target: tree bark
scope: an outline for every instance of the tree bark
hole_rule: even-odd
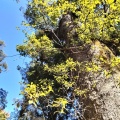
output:
[[[82,97],[81,99],[84,105],[83,110],[84,108],[84,115],[83,115],[86,120],[120,120],[120,89],[118,84],[119,82],[120,76],[120,72],[118,67],[112,68],[110,68],[110,59],[111,59],[116,56],[113,55],[111,50],[103,44],[98,41],[91,43],[91,46],[87,52],[79,52],[79,56],[78,53],[75,58],[75,54],[72,56],[70,57],[72,57],[80,62],[82,61],[82,62],[86,61],[88,62],[92,62],[97,63],[95,64],[103,69],[102,71],[98,71],[97,73],[90,73],[83,76],[82,76],[84,80],[83,83],[86,84],[85,89],[89,89],[89,91],[87,95],[87,98],[83,99]],[[107,70],[105,71],[111,72],[109,77],[106,77],[104,74],[103,70]],[[104,59],[108,62],[103,64],[100,60],[100,57],[104,58]],[[93,87],[93,79],[95,83],[96,84],[94,88]],[[91,77],[92,75],[92,80],[90,79]],[[90,57],[85,57],[88,56]]]
[[[83,45],[82,48],[84,49],[80,50],[77,46],[72,45],[71,47],[70,43],[74,37],[77,37],[76,31],[74,30],[74,26],[71,18],[70,15],[64,15],[60,22],[59,27],[57,31],[57,35],[61,40],[65,40],[67,48],[64,52],[76,61],[83,62],[92,62],[94,63],[99,67],[103,69],[95,73],[91,72],[91,73],[85,75],[85,74],[80,76],[83,81],[82,82],[82,83],[87,85],[83,86],[82,86],[83,85],[78,83],[81,88],[81,86],[85,89],[88,89],[89,91],[86,96],[88,97],[84,98],[81,97],[81,103],[82,101],[84,105],[83,108],[83,119],[88,120],[120,120],[120,90],[119,86],[120,72],[119,66],[117,66],[113,68],[110,67],[110,60],[115,57],[115,56],[111,50],[106,45],[102,43],[97,40],[88,45]],[[106,77],[104,71],[106,71],[111,72],[109,77]],[[103,64],[103,63],[100,59],[101,57],[107,62]],[[93,81],[96,84],[94,88],[93,87]],[[91,81],[91,77],[92,75],[92,79]]]
[[[114,57],[115,57],[111,50],[104,44],[96,40],[97,41],[95,41],[89,45],[84,46],[82,51],[78,49],[76,47],[68,50],[70,51],[66,53],[76,61],[76,60],[80,62],[92,62],[96,64],[97,66],[102,68],[102,71],[98,71],[97,73],[90,73],[82,76],[84,81],[82,83],[87,85],[83,88],[85,89],[89,89],[89,91],[87,95],[87,98],[83,99],[82,97],[81,99],[84,105],[83,110],[84,108],[84,115],[83,115],[86,120],[120,120],[120,89],[118,85],[118,84],[120,77],[120,71],[117,67],[113,68],[110,67],[110,60]],[[59,25],[59,29],[60,33],[58,32],[60,38],[60,36],[63,32],[64,33],[66,41],[66,44],[69,44],[71,38],[74,38],[75,31],[71,29],[70,30],[70,26],[65,26],[65,24],[70,23],[71,27],[72,25],[72,20],[71,23],[69,18],[67,22],[67,20],[63,19],[64,21],[60,23],[61,27]],[[106,77],[103,70],[110,72],[110,77]],[[100,57],[101,57],[107,62],[103,64],[100,59]],[[94,88],[92,87],[93,83],[93,79],[96,85]],[[71,33],[72,31],[71,37],[68,35],[69,31],[69,28]],[[67,16],[64,18],[68,18],[68,14]],[[92,81],[91,79],[90,75],[91,77],[92,75]]]

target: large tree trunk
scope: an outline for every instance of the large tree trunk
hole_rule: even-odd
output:
[[[87,120],[120,120],[120,89],[118,83],[119,83],[120,75],[119,66],[117,66],[113,68],[110,67],[111,62],[109,61],[114,57],[115,57],[110,49],[103,44],[98,41],[94,41],[96,42],[93,42],[87,51],[78,52],[75,56],[74,52],[71,56],[72,57],[80,62],[84,62],[85,61],[89,62],[93,62],[98,66],[102,68],[102,70],[101,70],[96,73],[90,73],[83,76],[82,76],[84,80],[83,83],[86,84],[85,88],[89,89],[89,91],[86,98],[84,99],[81,98],[82,101],[84,105],[84,118]],[[104,70],[111,72],[109,76],[104,75]],[[100,59],[101,56],[106,62],[107,63],[102,63],[102,61]],[[93,87],[93,81],[96,84],[94,88]],[[92,79],[90,79],[91,77],[92,75]]]
[[[69,57],[72,57],[76,62],[76,60],[80,62],[92,62],[102,69],[103,70],[98,70],[98,72],[91,72],[88,74],[80,75],[80,81],[81,79],[83,80],[82,83],[86,85],[85,86],[81,84],[78,83],[79,86],[84,89],[88,89],[90,91],[87,93],[87,97],[83,98],[81,96],[81,103],[82,101],[84,105],[83,110],[83,119],[88,120],[120,120],[120,90],[119,86],[120,72],[119,66],[113,67],[115,68],[110,67],[111,61],[111,59],[115,57],[111,50],[104,44],[98,41],[97,40],[88,45],[83,45],[82,48],[84,49],[80,50],[79,46],[80,44],[79,42],[77,47],[74,45],[71,46],[70,43],[73,40],[71,39],[77,40],[77,35],[75,30],[73,26],[71,17],[68,13],[68,15],[64,15],[60,22],[59,27],[56,33],[60,40],[65,40],[66,45],[67,47],[64,53],[66,52],[67,56],[69,53]],[[110,75],[111,76],[106,76],[104,71],[111,72]],[[106,62],[104,63],[100,60],[101,56]],[[93,88],[93,85],[94,81],[96,85]],[[91,78],[92,75],[92,80]]]

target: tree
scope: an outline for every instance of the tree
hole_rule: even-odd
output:
[[[0,119],[3,120],[7,120],[7,119],[9,116],[9,114],[3,110],[0,110]]]
[[[7,92],[1,88],[0,91],[0,119],[5,120],[9,117],[9,114],[6,112],[4,110],[6,106],[7,102],[6,100]]]
[[[6,99],[7,95],[7,92],[1,88],[0,89],[0,119],[5,120],[9,117],[9,114],[3,110],[5,109],[7,103]],[[4,46],[4,42],[2,41],[0,41],[0,48],[1,46],[0,51],[0,74],[3,70],[7,69],[7,64],[4,62],[3,61],[5,57],[5,55],[2,50],[2,46]]]
[[[7,101],[6,100],[7,92],[1,88],[0,91],[0,108],[1,110],[5,109]]]
[[[23,82],[24,88],[21,93],[24,95],[24,101],[21,105],[19,117],[28,117],[32,119],[40,119],[40,117],[47,120],[77,120],[81,119],[94,120],[119,120],[120,118],[119,114],[120,114],[119,102],[120,98],[119,80],[120,78],[120,58],[118,57],[120,54],[120,40],[119,36],[120,28],[119,30],[120,16],[120,2],[117,0],[98,0],[94,1],[88,0],[56,0],[58,1],[50,0],[42,1],[38,0],[34,0],[29,2],[25,13],[25,17],[28,21],[24,25],[34,28],[36,32],[26,36],[27,38],[23,45],[18,45],[17,49],[22,56],[28,56],[32,58],[32,60],[23,72]],[[22,68],[19,67],[19,70],[22,71]]]
[[[3,61],[5,57],[5,55],[2,50],[1,48],[4,46],[4,42],[0,40],[0,48],[1,46],[0,51],[0,73],[5,69],[7,68],[7,64],[4,62]]]

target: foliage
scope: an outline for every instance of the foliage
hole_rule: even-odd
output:
[[[0,73],[5,69],[7,68],[7,64],[4,62],[3,61],[5,57],[5,55],[2,50],[1,48],[0,51]],[[2,48],[4,46],[4,42],[2,41],[0,41],[0,47]]]
[[[7,92],[1,88],[0,91],[0,119],[2,120],[6,120],[9,116],[10,115],[6,112],[4,110],[6,106],[7,102],[6,100]]]
[[[7,101],[6,100],[7,92],[1,88],[0,91],[0,110],[1,110],[5,109]]]
[[[7,119],[9,116],[10,115],[3,110],[0,110],[0,119],[3,120],[7,120]]]
[[[63,119],[79,119],[83,117],[83,113],[85,108],[82,106],[81,101],[87,98],[90,92],[94,89],[96,84],[94,74],[104,73],[103,75],[106,79],[110,73],[111,75],[113,67],[118,67],[120,63],[120,59],[116,55],[120,55],[120,39],[119,35],[120,11],[120,2],[117,0],[116,1],[110,0],[71,0],[56,0],[58,1],[50,0],[44,1],[38,0],[34,0],[29,2],[25,14],[25,18],[29,21],[25,25],[35,28],[36,33],[32,33],[31,35],[27,35],[27,39],[23,45],[17,45],[17,51],[23,56],[29,56],[32,60],[26,69],[23,75],[23,82],[24,88],[21,93],[24,97],[25,102],[21,105],[22,114],[20,114],[20,117],[24,117],[24,113],[28,113],[27,106],[31,105],[35,108],[40,108],[38,109],[42,112],[38,115],[34,115],[30,118],[37,117],[43,117],[48,120]],[[97,61],[93,60],[87,60],[88,58],[83,61],[76,58],[79,58],[79,54],[75,55],[75,53],[90,47],[96,40],[100,41],[106,45],[105,52],[107,49],[109,54],[110,52],[109,48],[115,54],[111,55],[105,53],[101,50],[101,55],[96,56]],[[91,83],[89,88],[86,88],[87,84],[87,79],[91,79]],[[110,70],[103,67],[107,65]],[[101,65],[97,66],[100,61]],[[18,70],[22,71],[22,67]]]
[[[0,89],[0,119],[2,120],[6,120],[9,116],[9,114],[3,110],[5,109],[7,103],[6,99],[7,95],[7,92],[1,88]],[[0,40],[0,73],[4,70],[8,69],[7,68],[7,64],[4,62],[3,61],[5,57],[5,55],[2,50],[3,45],[4,47],[4,42]]]
[[[98,39],[103,42],[105,43],[114,50],[117,55],[119,52],[119,41],[120,43],[119,36],[119,29],[117,29],[120,21],[119,16],[119,11],[120,13],[119,6],[119,1],[114,2],[113,0],[104,1],[98,0],[94,1],[84,0],[77,0],[73,1],[67,0],[61,0],[56,2],[54,1],[50,2],[46,1],[43,2],[39,0],[35,1],[29,2],[29,4],[25,14],[25,16],[29,23],[31,25],[35,28],[44,29],[53,29],[57,27],[60,20],[64,14],[68,14],[67,13],[72,11],[72,15],[73,14],[78,17],[73,21],[78,24],[76,25],[75,25],[77,30],[76,30],[78,34],[80,40],[87,42],[89,42],[93,39]],[[66,23],[69,25],[72,23]],[[115,48],[116,46],[116,50]],[[117,50],[117,54],[116,52]]]

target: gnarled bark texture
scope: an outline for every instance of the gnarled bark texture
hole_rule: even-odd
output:
[[[120,89],[118,85],[118,82],[120,77],[120,73],[119,68],[115,67],[114,69],[112,68],[110,68],[110,59],[115,56],[111,53],[113,52],[103,44],[97,41],[97,42],[91,45],[91,48],[90,48],[88,53],[91,54],[91,60],[94,62],[103,69],[107,71],[111,72],[109,77],[105,77],[103,71],[99,71],[98,73],[92,74],[90,75],[95,79],[91,79],[96,81],[95,82],[96,85],[94,89],[92,89],[92,85],[91,87],[93,81],[91,81],[90,77],[87,77],[87,79],[84,79],[87,84],[87,87],[91,90],[88,95],[87,99],[83,100],[83,102],[86,107],[85,113],[84,116],[87,120],[120,120]],[[101,55],[105,60],[106,58],[107,63],[104,63],[104,65],[102,65],[103,63],[99,60]],[[108,52],[109,55],[108,56],[106,52]],[[82,59],[84,60],[83,57]]]
[[[86,84],[84,87],[85,89],[89,89],[89,91],[86,98],[81,98],[82,101],[84,105],[84,116],[85,120],[120,120],[120,89],[118,85],[118,82],[120,78],[120,71],[119,66],[113,67],[115,68],[110,67],[111,63],[111,59],[115,57],[111,50],[104,44],[97,40],[96,41],[94,40],[91,44],[83,46],[81,47],[84,49],[80,50],[77,46],[74,46],[73,43],[71,47],[70,43],[71,39],[72,39],[75,37],[76,33],[72,24],[72,19],[70,15],[64,15],[59,25],[59,30],[56,32],[60,39],[65,40],[67,45],[68,46],[72,48],[66,50],[67,54],[69,53],[69,56],[76,60],[80,62],[88,62],[86,63],[93,62],[101,69],[96,72],[91,72],[88,74],[84,74],[83,76],[81,72],[82,81],[85,85]],[[106,70],[111,75],[106,76],[105,73]],[[107,62],[103,62],[100,58],[101,58]],[[93,87],[93,82],[95,82],[95,87]]]

